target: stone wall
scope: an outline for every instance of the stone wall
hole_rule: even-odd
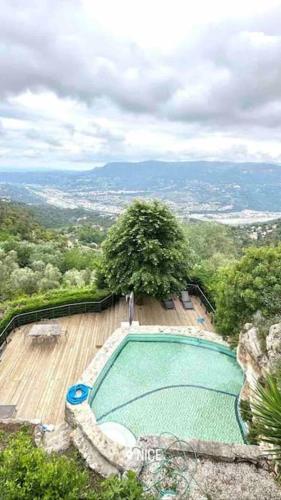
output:
[[[259,380],[274,369],[279,361],[281,363],[281,323],[275,324],[270,327],[267,335],[265,349],[260,340],[258,333],[258,328],[251,323],[247,323],[240,333],[237,354],[237,359],[244,371],[245,375],[245,383],[242,393],[242,397],[246,399],[251,399],[253,392]]]

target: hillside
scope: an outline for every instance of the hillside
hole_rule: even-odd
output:
[[[99,246],[106,235],[102,225],[94,224],[95,218],[86,219],[82,217],[80,223],[78,216],[82,214],[74,212],[72,223],[68,213],[55,209],[49,211],[42,208],[33,208],[20,204],[16,204],[0,200],[0,302],[25,296],[30,296],[60,289],[61,296],[74,287],[79,295],[81,289],[93,286]],[[63,226],[59,229],[53,229],[57,218],[57,226]]]
[[[0,201],[0,240],[4,240],[10,237],[15,237],[19,239],[34,240],[37,238],[42,238],[47,236],[46,230],[41,227],[30,209],[26,206],[18,204],[14,204],[1,200]]]

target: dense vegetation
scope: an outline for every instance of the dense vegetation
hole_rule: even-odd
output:
[[[205,222],[199,223],[190,223],[185,225],[184,228],[188,243],[194,257],[194,261],[191,273],[191,277],[192,281],[198,282],[208,293],[215,303],[216,284],[218,273],[218,269],[229,264],[234,262],[239,256],[241,252],[241,248],[237,237],[232,228],[220,224]]]
[[[135,200],[110,230],[103,246],[103,270],[108,287],[117,294],[134,291],[137,296],[144,295],[149,295],[160,298],[166,297],[185,288],[188,278],[188,273],[192,266],[191,254],[182,229],[175,217],[165,205],[157,201],[148,202]]]
[[[252,321],[257,314],[267,322],[281,314],[280,298],[281,290],[281,224],[277,222],[243,227],[231,227],[213,223],[191,223],[187,225],[185,230],[189,241],[189,245],[195,256],[195,261],[192,271],[192,280],[200,283],[216,306],[216,313],[215,318],[217,331],[225,335],[237,337],[243,323]]]
[[[189,279],[200,284],[217,308],[216,320],[217,330],[226,335],[237,335],[242,323],[250,320],[257,309],[267,318],[279,312],[279,297],[281,281],[280,270],[280,243],[281,226],[279,222],[235,228],[214,223],[192,222],[180,224],[167,207],[158,202],[147,202],[135,201],[112,227],[112,220],[81,209],[77,210],[31,207],[0,201],[0,301],[18,303],[24,298],[33,297],[28,304],[38,303],[37,294],[41,297],[39,302],[51,300],[56,289],[63,303],[68,291],[72,294],[79,290],[95,295],[96,286],[107,288],[118,293],[126,293],[133,289],[138,294],[147,294],[161,297],[180,290]],[[56,212],[59,218],[56,227]]]
[[[83,226],[84,224],[97,227],[107,228],[111,226],[113,222],[112,216],[100,215],[99,213],[81,208],[60,208],[49,205],[45,205],[33,205],[29,207],[30,212],[39,224],[47,228],[56,229],[66,228],[70,230],[78,225]]]
[[[94,225],[80,225],[72,227],[70,232],[48,230],[40,225],[30,211],[24,207],[2,202],[0,206],[0,300],[4,301],[17,299],[25,295],[29,296],[40,293],[41,294],[56,289],[62,290],[75,287],[81,288],[94,286],[96,264],[99,259],[98,245],[104,238],[104,231]]]
[[[4,241],[13,237],[19,239],[26,239],[30,241],[36,241],[36,239],[43,239],[48,240],[50,236],[47,230],[45,230],[37,223],[30,210],[23,206],[17,205],[2,201],[0,201],[0,241]]]
[[[216,303],[217,307],[216,316],[216,320],[219,330],[225,334],[236,334],[242,323],[251,319],[254,314],[258,311],[264,316],[273,316],[280,311],[281,285],[281,245],[274,247],[251,248],[247,249],[243,257],[232,265],[225,267],[220,273],[216,289]]]
[[[3,433],[0,437],[0,500],[7,500],[84,500],[120,500],[124,499],[137,500],[150,500],[148,496],[144,494],[143,489],[133,472],[129,472],[123,479],[116,477],[111,477],[105,480],[92,476],[75,455],[70,456],[53,454],[48,456],[42,448],[35,447],[30,435],[26,430],[8,436]]]

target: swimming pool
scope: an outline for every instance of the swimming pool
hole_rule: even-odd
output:
[[[230,443],[244,443],[242,423],[238,411],[238,400],[243,381],[243,373],[236,361],[234,353],[223,345],[193,337],[168,334],[162,335],[136,335],[130,334],[122,342],[106,364],[94,384],[89,401],[98,423],[117,422],[128,428],[135,436],[156,435],[171,433],[182,439],[192,438]]]

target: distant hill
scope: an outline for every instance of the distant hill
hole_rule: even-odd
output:
[[[110,180],[113,186],[121,188],[152,189],[158,186],[167,187],[173,185],[183,187],[182,181],[187,185],[191,182],[202,182],[221,185],[227,183],[254,183],[255,185],[263,183],[269,184],[279,182],[281,186],[281,166],[276,164],[254,163],[209,162],[208,161],[180,162],[145,161],[137,163],[123,162],[109,163],[102,168],[94,169],[89,172],[84,172],[81,176],[90,179],[106,179]]]
[[[104,167],[79,172],[75,171],[25,172],[0,172],[0,197],[7,196],[14,200],[35,204],[46,200],[40,195],[45,188],[58,189],[72,197],[74,201],[82,195],[86,200],[93,196],[92,192],[125,191],[132,191],[158,197],[177,203],[181,202],[184,206],[200,207],[204,210],[225,210],[226,206],[233,210],[249,209],[261,211],[281,211],[280,191],[281,187],[281,165],[266,163],[244,163],[205,161],[173,162],[151,161],[145,161],[136,163],[124,162],[107,163]]]
[[[165,161],[145,161],[141,162],[114,162],[106,164],[104,167],[96,168],[86,171],[55,171],[45,172],[41,171],[37,172],[18,172],[8,171],[0,172],[0,182],[6,182],[16,184],[36,184],[53,186],[59,184],[67,184],[79,181],[83,182],[86,179],[106,179],[111,181],[112,186],[119,187],[133,186],[138,188],[142,188],[146,186],[150,188],[162,181],[166,184],[173,182],[183,181],[187,182],[194,181],[224,183],[226,182],[233,183],[241,181],[260,183],[281,182],[281,166],[277,164],[263,163],[242,163],[207,161],[163,162]]]

